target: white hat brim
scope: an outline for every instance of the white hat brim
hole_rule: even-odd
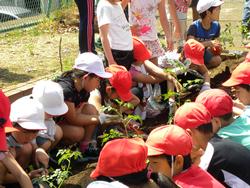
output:
[[[32,130],[46,130],[47,128],[45,125],[44,121],[40,122],[18,122],[18,123],[23,129]]]
[[[52,108],[48,108],[44,107],[45,112],[48,114],[52,115],[57,116],[65,114],[68,110],[68,106],[64,103],[62,103],[62,105],[58,107]]]
[[[107,72],[104,72],[100,73],[93,73],[102,78],[107,78],[107,79],[112,77],[114,75],[111,73]]]

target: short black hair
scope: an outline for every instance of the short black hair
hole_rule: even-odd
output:
[[[201,125],[196,128],[197,130],[204,134],[208,134],[213,133],[213,131],[212,122],[209,122],[209,123]]]
[[[189,168],[191,166],[192,162],[190,155],[190,154],[183,156],[184,159],[183,170],[185,170]],[[165,155],[165,157],[167,160],[170,167],[173,168],[171,167],[172,163],[171,165],[172,161],[172,156],[170,155]],[[173,156],[173,161],[174,159],[173,163],[175,160],[176,156]]]
[[[203,19],[206,17],[207,13],[207,11],[211,12],[211,14],[216,7],[210,7],[209,9],[199,14],[202,20]]]
[[[218,117],[224,121],[227,121],[231,119],[233,115],[233,112],[231,112],[224,115]]]
[[[238,86],[243,88],[247,90],[249,93],[250,91],[250,85],[248,84],[242,84],[238,85]]]

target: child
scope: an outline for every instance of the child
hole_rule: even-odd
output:
[[[62,86],[64,95],[64,100],[68,107],[68,112],[64,115],[57,118],[57,122],[61,127],[63,131],[63,141],[67,144],[72,144],[76,143],[81,142],[80,147],[82,152],[88,151],[90,142],[93,138],[94,132],[98,124],[102,124],[109,120],[109,118],[114,116],[102,114],[104,113],[99,114],[96,108],[92,105],[88,103],[90,92],[99,87],[101,79],[109,78],[113,77],[111,73],[105,72],[102,60],[96,55],[92,53],[87,52],[82,54],[81,54],[76,58],[73,70],[63,73],[60,77],[55,80]]]
[[[150,60],[152,62],[156,65],[158,64],[158,57],[164,54],[164,50],[162,48],[159,40],[157,34],[157,30],[156,23],[157,25],[156,15],[158,10],[160,18],[161,25],[163,29],[168,50],[173,50],[173,42],[166,14],[165,7],[165,0],[131,0],[130,13],[130,23],[134,29],[135,30],[134,35],[139,37],[145,44],[146,46],[152,53]]]
[[[135,61],[132,65],[130,71],[132,76],[133,84],[134,87],[138,87],[141,91],[142,95],[143,96],[141,100],[142,102],[146,102],[147,101],[149,97],[153,95],[152,87],[151,84],[156,84],[163,83],[164,81],[168,81],[164,83],[167,85],[168,89],[173,91],[176,87],[177,92],[181,91],[181,86],[177,80],[172,76],[168,73],[164,72],[164,70],[158,67],[150,61],[147,60],[151,57],[151,53],[146,47],[142,41],[136,37],[133,37],[134,56],[135,60]],[[171,102],[175,103],[174,102],[174,98],[171,98]]]
[[[195,165],[191,165],[191,159],[190,155],[192,148],[192,139],[189,133],[183,129],[175,125],[165,125],[167,126],[162,126],[155,129],[150,133],[147,139],[146,143],[148,147],[148,157],[150,162],[150,166],[153,172],[160,172],[169,177],[173,179],[176,184],[181,187],[192,187],[209,188],[213,187],[215,188],[224,187],[215,179],[208,173]]]
[[[190,39],[185,42],[184,47],[181,52],[169,52],[167,53],[163,56],[159,58],[159,66],[163,68],[168,68],[172,70],[176,75],[180,75],[184,73],[190,69],[196,71],[203,76],[204,81],[201,90],[201,92],[205,90],[210,89],[210,79],[209,72],[204,62],[204,58],[205,47],[199,42],[193,39]]]
[[[218,0],[199,0],[198,4],[197,5],[197,10],[201,17],[201,19],[194,21],[192,25],[189,28],[187,34],[187,38],[190,39],[194,39],[202,43],[206,49],[205,51],[204,58],[205,63],[208,68],[212,68],[220,65],[221,61],[220,54],[221,49],[221,45],[219,43],[216,39],[219,37],[220,33],[220,25],[218,21],[216,20],[219,20],[220,9],[221,5],[225,2]]]
[[[148,177],[148,173],[146,161],[147,159],[147,151],[148,151],[147,147],[142,139],[136,138],[129,139],[125,138],[126,139],[116,139],[108,142],[103,148],[100,154],[97,165],[95,169],[91,174],[90,177],[94,179],[101,180],[109,182],[118,181],[130,187],[142,187],[153,188],[158,187],[156,182]],[[112,159],[120,159],[118,160],[110,160]]]
[[[233,112],[233,102],[231,98],[225,91],[218,89],[210,89],[198,95],[195,101],[200,103],[204,105],[212,115],[214,137],[209,141],[208,145],[204,154],[201,159],[199,166],[213,175],[217,179],[222,183],[226,184],[230,187],[249,187],[250,183],[250,172],[249,168],[250,164],[250,151],[245,147],[238,143],[229,140],[223,139],[218,136],[223,129],[233,125],[236,120],[234,120],[232,112]],[[244,131],[246,134],[244,138],[245,141],[249,140],[249,134],[246,133],[249,131]],[[247,130],[248,125],[241,124],[242,130],[243,130],[245,126]],[[237,134],[237,131],[233,131],[232,134]]]
[[[59,116],[65,114],[68,110],[68,106],[65,104],[64,99],[62,87],[57,83],[52,81],[47,81],[43,80],[43,81],[38,82],[34,87],[32,91],[32,97],[36,100],[37,100],[43,105],[45,113],[45,124],[47,128],[47,129],[43,131],[39,131],[38,136],[36,139],[36,143],[37,143],[39,147],[41,147],[47,151],[55,146],[61,139],[63,135],[61,127],[60,127],[54,123],[53,117]]]
[[[7,170],[10,173],[15,177],[16,177],[16,181],[20,184],[21,187],[26,188],[32,188],[33,187],[30,179],[28,175],[23,169],[17,162],[13,156],[8,150],[8,146],[7,145],[5,131],[4,129],[8,129],[9,132],[16,131],[18,130],[14,129],[13,128],[11,122],[9,118],[10,110],[10,104],[9,100],[4,94],[1,89],[0,91],[0,187],[5,187],[3,186],[2,186],[5,180],[5,174]]]
[[[215,120],[212,121],[211,116],[208,110],[200,103],[186,103],[179,108],[176,112],[174,119],[175,124],[183,128],[191,131],[194,145],[194,149],[202,148],[205,152],[201,159],[199,164],[203,169],[207,169],[216,179],[222,183],[230,186],[235,185],[245,185],[240,187],[245,187],[249,183],[249,178],[246,172],[234,171],[241,166],[248,168],[247,163],[244,162],[244,166],[239,160],[241,155],[243,161],[245,158],[248,162],[250,153],[243,147],[230,142],[224,140],[220,140],[215,136],[213,132]],[[230,155],[231,151],[235,154]],[[232,181],[237,179],[237,182]]]
[[[173,1],[168,1],[168,10],[165,10],[169,13],[167,14],[170,24],[171,33],[175,33],[174,38],[175,38],[175,42],[177,42],[177,48],[180,47],[182,47],[184,42],[186,39],[187,21],[187,14],[188,8],[191,2],[191,0],[177,0]],[[178,25],[174,26],[174,24],[175,23]]]
[[[101,107],[103,105],[110,105],[116,108],[117,107],[118,109],[117,103],[116,105],[113,101],[116,99],[118,99],[122,101],[122,102],[126,102],[132,104],[134,108],[133,109],[129,109],[125,107],[119,107],[121,111],[121,112],[125,112],[130,114],[134,111],[133,110],[139,103],[140,102],[138,98],[134,95],[131,92],[132,81],[130,72],[127,71],[125,67],[118,65],[113,64],[106,68],[106,71],[112,73],[113,77],[109,78],[108,83],[106,80],[102,80],[100,89],[95,91],[91,93],[89,101],[90,103],[94,104],[100,113]]]
[[[237,118],[229,125],[220,130],[218,134],[222,137],[226,138],[239,143],[245,146],[249,149],[250,149],[250,116],[249,106],[250,104],[250,85],[249,87],[250,81],[250,63],[248,62],[243,62],[236,67],[232,73],[231,77],[225,82],[222,85],[226,87],[234,87],[238,101],[246,107],[244,108],[243,109],[243,113]]]
[[[132,36],[129,23],[128,22],[123,11],[127,4],[128,0],[124,0],[120,2],[116,0],[101,0],[97,6],[97,17],[99,30],[104,52],[108,62],[108,65],[114,64],[118,64],[124,66],[128,71],[133,61],[133,53]]]
[[[75,2],[78,8],[79,12],[80,23],[79,24],[79,49],[80,53],[88,52],[92,52],[95,53],[95,46],[94,41],[95,43],[94,36],[94,17],[95,13],[94,8],[95,10],[94,1],[96,0],[83,0],[85,1],[79,0],[75,0]]]
[[[23,168],[26,169],[32,158],[32,153],[34,152],[35,159],[35,163],[38,168],[40,168],[35,174],[31,171],[30,178],[34,175],[42,175],[42,173],[45,173],[48,166],[49,158],[46,152],[41,148],[36,148],[36,146],[31,143],[33,139],[35,139],[40,129],[41,131],[46,129],[44,122],[44,111],[41,103],[28,97],[23,97],[12,103],[11,108],[10,118],[13,125],[18,131],[9,133],[7,136],[7,140],[8,146],[10,151],[14,157]],[[16,182],[17,178],[14,174],[10,174],[6,172],[6,183],[11,183]],[[26,108],[23,107],[26,106]]]
[[[206,66],[206,64],[203,57],[205,56],[205,50],[204,46],[200,43],[193,39],[190,39],[185,43],[183,51],[184,53],[184,58],[188,58],[191,60],[191,64],[189,68],[195,70],[201,74],[204,78],[204,81],[201,89],[200,92],[210,89],[210,78],[208,70]]]

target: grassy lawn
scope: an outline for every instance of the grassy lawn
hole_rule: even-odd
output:
[[[77,29],[78,19],[77,15],[78,13],[76,7],[74,7],[70,10],[64,10],[63,13],[58,13],[51,18],[56,18],[54,22],[53,19],[46,20],[42,23],[39,26],[23,30],[18,30],[7,33],[0,34],[0,88],[7,90],[10,88],[15,88],[17,84],[24,83],[24,82],[36,80],[45,76],[53,77],[53,75],[60,73],[60,57],[64,68],[63,70],[70,69],[73,62],[78,53],[78,33]],[[239,31],[240,22],[242,14],[243,0],[225,0],[224,6],[222,5],[220,22],[222,26],[222,32],[226,27],[231,30],[231,37],[228,33],[228,38],[233,37],[234,47],[229,47],[227,43],[227,48],[244,50],[242,44],[241,35]],[[188,23],[192,22],[191,8],[188,14]],[[61,48],[60,55],[59,54],[60,39],[62,39]]]

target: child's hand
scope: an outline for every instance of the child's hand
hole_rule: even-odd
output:
[[[48,174],[48,170],[43,168],[38,168],[40,169],[33,170],[28,174],[30,178],[31,179],[39,177],[43,175],[47,175]]]
[[[181,90],[183,89],[181,84],[172,76],[170,76],[170,80],[168,81],[170,81],[174,84],[174,88],[175,87],[177,92],[183,91]]]
[[[174,47],[174,43],[171,37],[167,37],[169,38],[166,38],[167,50],[168,51],[173,51]]]
[[[39,166],[40,168],[40,164],[42,164],[44,168],[48,168],[49,158],[48,154],[46,153],[44,149],[40,148],[38,148],[36,149],[35,158],[35,162],[38,168]]]

